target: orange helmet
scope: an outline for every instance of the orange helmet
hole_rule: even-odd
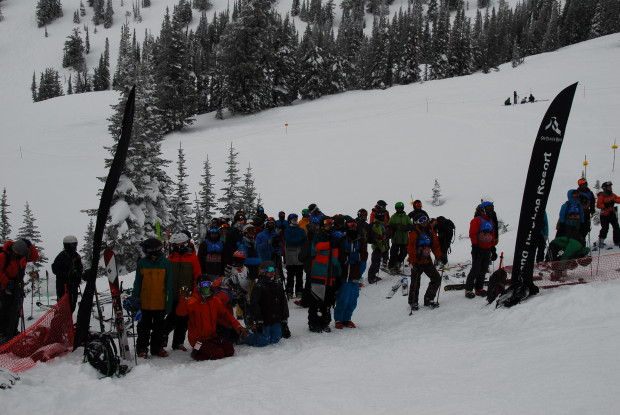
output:
[[[581,185],[583,184],[587,185],[587,180],[583,178],[579,179],[577,183],[579,184],[577,185]]]

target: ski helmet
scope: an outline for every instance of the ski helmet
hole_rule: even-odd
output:
[[[310,213],[308,209],[302,209],[302,211],[301,212],[303,217],[307,217],[311,214]]]
[[[213,284],[210,278],[207,274],[201,274],[201,275],[197,277],[196,283],[196,287],[200,295],[204,297],[208,297],[212,295],[212,286]]]
[[[76,237],[72,235],[68,235],[63,238],[63,245],[64,249],[70,251],[74,251],[77,249],[78,241]]]
[[[402,202],[397,202],[395,205],[395,209],[404,209],[404,203]]]
[[[583,184],[587,185],[588,184],[586,179],[582,178],[580,179],[579,179],[577,183],[578,183],[578,187],[579,186]]]
[[[384,208],[388,205],[387,204],[384,200],[378,200],[376,204],[376,205],[381,207]]]
[[[345,225],[345,219],[343,215],[341,214],[333,215],[334,227],[339,228],[343,228]]]
[[[255,229],[253,225],[249,224],[243,227],[243,235],[250,236],[254,236],[255,234]]]
[[[286,215],[284,211],[280,211],[278,214],[279,219],[283,219],[287,216]]]
[[[12,248],[13,253],[22,257],[27,257],[30,251],[28,245],[24,239],[19,239],[13,243]]]
[[[269,260],[267,261],[263,261],[260,266],[260,270],[262,275],[268,280],[271,281],[275,281],[276,279],[276,266],[274,262]]]
[[[175,244],[182,244],[189,241],[189,238],[183,233],[177,232],[179,233],[174,233],[170,238],[170,243]]]
[[[363,216],[364,220],[368,215],[368,213],[366,209],[363,208],[358,210],[357,215],[358,218],[362,218]]]
[[[412,204],[414,208],[414,209],[416,208],[420,208],[421,210],[422,206],[422,202],[419,200],[414,200],[412,203]]]
[[[236,258],[245,260],[247,257],[246,253],[242,250],[238,250],[234,252],[233,257],[234,258]]]
[[[600,186],[603,188],[607,188],[612,187],[612,183],[611,181],[607,181],[605,182]]]
[[[298,219],[298,215],[295,213],[290,213],[287,218],[288,222],[290,222],[294,219]]]
[[[144,254],[149,255],[157,255],[161,254],[162,250],[162,243],[156,238],[148,238],[140,244],[140,248],[141,247]]]

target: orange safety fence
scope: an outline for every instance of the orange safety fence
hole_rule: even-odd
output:
[[[606,281],[620,278],[620,254],[611,254],[607,255],[599,255],[564,261],[540,263],[534,265],[534,271],[533,275],[535,284],[541,288],[550,288],[565,285],[573,285],[596,281]],[[506,266],[506,270],[510,279],[512,266]]]
[[[44,362],[73,350],[74,330],[69,295],[65,294],[60,301],[36,322],[23,332],[5,344],[0,345],[0,367],[15,372],[22,372],[33,367],[39,361]]]

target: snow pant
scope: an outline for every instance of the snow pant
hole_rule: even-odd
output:
[[[335,291],[334,287],[328,287],[318,284],[311,284],[311,288],[308,297],[308,323],[309,327],[316,327],[323,328],[329,326],[331,319],[331,307],[334,303]],[[318,294],[324,287],[324,295]],[[312,286],[319,286],[313,288]]]
[[[169,334],[174,331],[171,345],[174,350],[178,349],[178,346],[184,344],[185,339],[188,328],[188,316],[178,316],[174,311],[167,315],[163,324],[163,340],[162,347],[167,346]],[[173,310],[176,310],[177,302],[173,303]]]
[[[408,253],[407,250],[407,244],[397,244],[393,243],[390,249],[388,268],[392,268],[402,263],[405,259]]]
[[[546,238],[543,234],[538,234],[535,239],[536,249],[537,249],[536,254],[536,263],[544,262],[545,260]]]
[[[465,288],[466,291],[473,291],[475,287],[477,290],[485,288],[484,287],[485,274],[487,273],[490,262],[491,254],[491,250],[481,249],[474,254],[472,254],[472,265],[469,273],[466,279]]]
[[[262,347],[266,346],[270,344],[277,344],[282,337],[282,323],[277,323],[272,325],[264,326],[262,333],[259,333],[253,330],[244,340],[243,338],[243,343],[251,346]]]
[[[138,353],[146,353],[150,346],[151,354],[155,354],[162,349],[163,328],[164,324],[165,314],[165,310],[146,310],[142,309],[142,317],[137,327],[137,332],[138,336],[136,345]]]
[[[380,269],[381,263],[384,253],[379,249],[377,248],[372,251],[371,258],[371,264],[369,268],[368,275],[368,282],[372,284],[376,281],[377,276]]]
[[[346,322],[351,321],[352,315],[357,306],[360,288],[359,287],[359,282],[346,281],[341,286],[337,294],[335,307],[334,308],[334,321]]]
[[[600,216],[601,224],[601,229],[599,235],[599,239],[606,239],[608,232],[610,224],[613,229],[613,241],[615,245],[620,244],[620,229],[618,221],[617,214],[613,212],[612,214],[603,216],[603,215]]]
[[[584,212],[584,221],[581,225],[580,230],[581,235],[585,241],[586,239],[588,234],[590,233],[591,229],[591,216],[589,210],[588,212]]]
[[[72,314],[75,311],[77,303],[78,297],[78,289],[81,281],[67,281],[63,279],[56,279],[56,284],[57,302],[61,299],[65,293],[65,284],[68,288],[68,292],[70,296],[70,300],[71,310]]]
[[[389,258],[390,247],[390,243],[389,238],[386,242],[387,247],[386,251],[382,253],[381,260],[384,266],[388,264]]]
[[[286,268],[287,272],[286,287],[286,293],[291,295],[303,292],[303,265],[287,265]]]
[[[232,344],[226,340],[218,337],[212,339],[203,341],[201,343],[199,347],[197,342],[194,346],[191,356],[194,359],[198,361],[211,360],[216,360],[235,355],[234,354],[234,348]]]
[[[433,264],[429,262],[428,264],[421,264],[417,263],[411,264],[411,282],[408,299],[408,303],[411,305],[418,303],[419,293],[422,273],[425,273],[430,279],[430,281],[424,296],[425,303],[428,302],[433,301],[441,285],[441,276]]]
[[[7,292],[8,290],[0,289],[0,337],[3,337],[5,342],[11,339],[17,334],[17,326],[18,321],[10,321],[13,319],[12,314],[14,307],[16,306],[15,301],[17,301],[16,296],[11,292]]]

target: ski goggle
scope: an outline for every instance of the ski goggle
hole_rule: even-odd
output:
[[[211,235],[220,233],[219,232],[219,230],[215,228],[213,228],[209,230],[209,234]]]
[[[269,266],[265,268],[265,273],[275,273],[276,271],[275,267],[271,266]]]
[[[422,207],[422,203],[420,202],[415,203],[411,204],[415,207]]]
[[[211,294],[212,285],[212,281],[202,281],[197,284],[197,287],[200,294],[204,296],[207,296]]]
[[[428,222],[428,218],[426,216],[422,216],[416,220],[416,224],[426,224]]]
[[[347,227],[350,229],[357,229],[357,223],[355,222],[349,222],[348,224],[347,222]]]

